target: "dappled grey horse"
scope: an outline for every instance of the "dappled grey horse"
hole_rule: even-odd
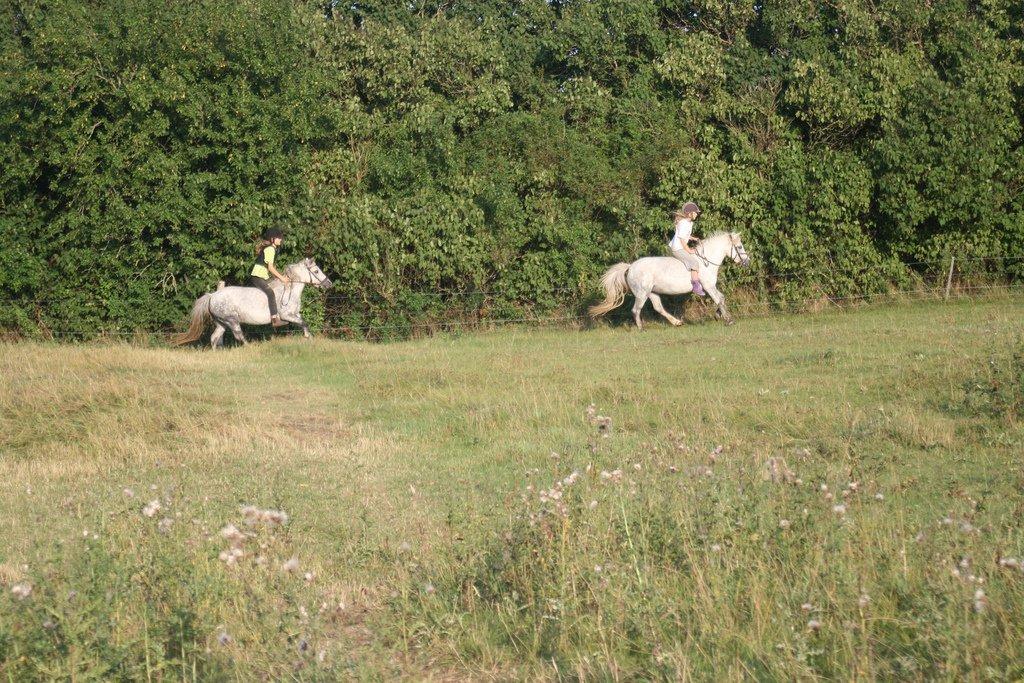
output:
[[[608,312],[622,304],[628,291],[632,291],[635,301],[632,311],[637,327],[642,329],[641,310],[649,298],[655,310],[672,324],[677,326],[683,323],[664,309],[659,295],[675,295],[692,293],[692,284],[688,270],[684,264],[674,257],[645,257],[629,263],[622,262],[614,265],[606,271],[601,280],[606,296],[605,300],[589,309],[590,315],[595,318]],[[724,295],[717,288],[718,269],[730,257],[735,263],[749,266],[749,260],[738,233],[718,232],[701,241],[696,251],[701,263],[699,278],[702,286],[717,306],[716,315],[728,324],[733,324],[733,319],[726,306]]]
[[[221,344],[226,330],[230,329],[237,342],[246,343],[240,325],[269,325],[271,320],[267,296],[260,290],[253,287],[230,286],[220,288],[214,292],[205,294],[196,300],[192,310],[189,330],[172,338],[174,344],[181,345],[198,340],[212,321],[214,328],[210,341],[212,347],[217,349]],[[301,326],[305,337],[311,337],[308,327],[300,313],[301,295],[305,285],[310,284],[321,289],[328,289],[333,284],[321,270],[312,258],[308,258],[285,267],[284,272],[291,282],[287,285],[276,279],[272,279],[271,286],[277,298],[281,320]]]

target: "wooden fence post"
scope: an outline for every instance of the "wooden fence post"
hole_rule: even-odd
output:
[[[951,256],[950,265],[947,278],[945,290],[945,299],[948,300],[951,290],[951,286],[955,261],[955,257]]]

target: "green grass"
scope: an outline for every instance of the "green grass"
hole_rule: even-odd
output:
[[[576,331],[523,329],[384,345],[284,339],[221,352],[106,346],[11,345],[0,347],[0,583],[0,673],[12,680],[51,678],[193,679],[480,678],[1019,678],[1024,676],[1024,572],[1000,565],[999,558],[1024,558],[1021,300],[1009,298],[981,302],[929,303],[717,324]],[[286,510],[286,525],[253,528],[240,560],[230,566],[217,557],[230,545],[218,532],[229,522],[244,527],[240,505]],[[586,414],[589,404],[612,421],[608,438]],[[552,495],[540,496],[575,470],[579,478]],[[21,600],[10,589],[26,582],[33,592]],[[162,505],[151,518],[141,512],[151,499]],[[281,569],[294,556],[298,570]]]

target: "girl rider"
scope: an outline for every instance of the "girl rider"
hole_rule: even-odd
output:
[[[692,283],[692,292],[698,296],[706,295],[699,279],[700,262],[691,243],[696,243],[700,240],[692,235],[693,222],[701,211],[695,202],[687,202],[681,209],[673,212],[674,226],[675,230],[674,235],[669,243],[669,247],[673,255],[689,269]]]
[[[271,275],[286,285],[291,281],[274,267],[277,250],[283,242],[283,232],[276,228],[269,228],[262,234],[262,240],[257,252],[256,259],[249,278],[248,284],[263,291],[267,295],[271,317],[271,323],[274,328],[289,324],[280,319],[276,298],[270,283]]]

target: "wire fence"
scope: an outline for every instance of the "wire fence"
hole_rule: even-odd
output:
[[[992,262],[1024,261],[1017,257],[971,257],[906,263],[902,266],[947,265],[948,269],[939,280],[929,284],[919,274],[912,288],[886,287],[880,291],[836,296],[823,291],[807,296],[779,296],[783,283],[799,285],[811,279],[806,272],[756,273],[752,276],[735,278],[741,289],[727,294],[728,309],[742,317],[758,317],[785,312],[811,312],[827,309],[842,309],[862,304],[886,301],[912,301],[972,298],[998,293],[1017,297],[1024,289],[1024,282],[952,278],[956,262]],[[378,340],[421,336],[434,333],[497,329],[512,326],[544,326],[581,327],[591,323],[591,319],[583,310],[595,289],[578,286],[543,290],[545,294],[576,294],[579,301],[575,310],[554,310],[535,315],[490,316],[484,313],[487,299],[510,296],[507,292],[480,290],[436,290],[414,293],[409,296],[476,300],[476,307],[460,310],[450,307],[431,317],[428,313],[421,319],[402,318],[364,323],[346,324],[340,321],[349,313],[362,313],[358,305],[346,306],[346,301],[366,305],[373,300],[361,294],[344,294],[324,297],[322,304],[325,323],[316,328],[318,334],[334,338]],[[181,330],[166,328],[147,330],[102,329],[98,330],[62,329],[40,325],[36,337],[58,341],[72,341],[90,339],[128,339],[165,341]],[[628,306],[624,305],[606,317],[612,324],[631,320]],[[9,303],[43,305],[45,300],[0,299]],[[275,335],[300,335],[299,329],[276,330]],[[704,304],[697,304],[708,316],[713,305],[706,299]],[[743,281],[756,280],[757,290],[744,289]],[[848,279],[857,273],[843,272],[843,278]],[[10,333],[7,338],[18,338],[18,334]],[[725,280],[729,279],[729,272],[724,270]],[[774,278],[769,287],[765,281]],[[0,339],[6,334],[0,328]],[[765,294],[772,289],[776,294]]]

